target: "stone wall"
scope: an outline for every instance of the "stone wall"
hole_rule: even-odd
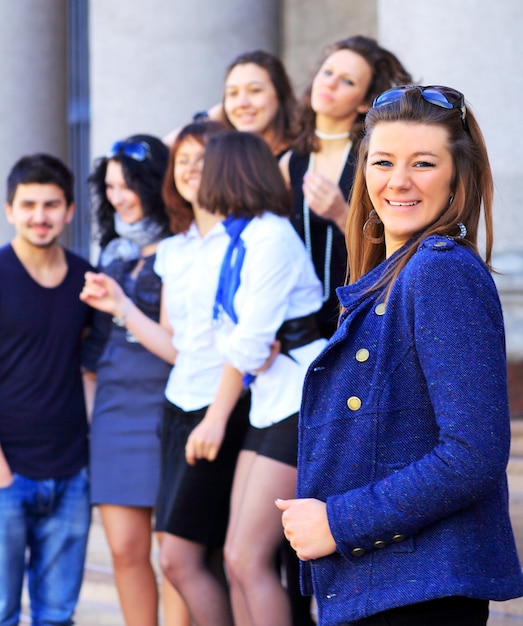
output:
[[[65,23],[66,19],[65,0],[53,0],[49,2],[35,2],[31,0],[16,0],[16,2],[1,2],[0,7],[0,83],[2,87],[2,96],[0,100],[0,180],[2,204],[5,198],[5,181],[8,171],[16,160],[25,154],[40,151],[49,151],[63,158],[67,157],[66,54]],[[13,231],[0,211],[0,244],[10,239]]]
[[[373,37],[377,37],[377,5],[376,0],[314,0],[282,0],[281,45],[281,56],[289,73],[292,78],[298,95],[302,92],[313,72],[321,51],[327,44],[352,35],[360,34]]]

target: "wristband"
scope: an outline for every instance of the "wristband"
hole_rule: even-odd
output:
[[[125,327],[126,323],[127,316],[129,313],[131,305],[131,299],[127,298],[123,313],[119,316],[113,316],[112,321],[113,323],[119,327]]]

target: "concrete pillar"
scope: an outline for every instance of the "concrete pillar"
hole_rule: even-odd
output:
[[[2,206],[5,199],[5,179],[12,164],[23,155],[39,151],[49,152],[65,160],[67,156],[66,97],[66,39],[65,34],[66,0],[16,0],[16,2],[2,2],[0,9],[0,81],[3,95],[0,99],[0,146],[0,177],[2,193]],[[0,246],[12,237],[12,229],[7,223],[2,209],[0,215]]]
[[[523,58],[523,40],[520,35],[523,18],[523,4],[517,1],[505,0],[495,4],[478,0],[441,0],[435,4],[416,0],[379,0],[379,33],[381,41],[395,50],[411,70],[417,81],[426,84],[446,84],[457,88],[465,94],[478,118],[486,139],[496,182],[496,247],[499,252],[518,248],[523,251],[523,240],[514,238],[514,233],[523,232],[523,203],[522,166],[515,154],[523,134],[523,118],[520,104],[523,97],[523,75],[518,66],[519,59]]]
[[[359,34],[372,37],[376,37],[377,23],[376,0],[324,0],[320,3],[316,0],[282,0],[283,12],[282,29],[282,59],[296,89],[296,94],[299,98],[316,68],[323,47],[340,39]]]
[[[494,264],[503,274],[496,277],[504,309],[507,331],[507,348],[510,359],[515,361],[523,360],[523,213],[523,171],[519,154],[520,144],[523,138],[523,117],[521,113],[521,104],[523,97],[523,74],[520,69],[523,50],[521,27],[523,20],[523,4],[517,0],[504,0],[494,3],[483,0],[441,0],[437,3],[417,0],[378,0],[378,31],[381,42],[396,52],[411,71],[416,81],[425,84],[445,84],[456,88],[463,92],[470,103],[485,135],[494,175],[496,190],[494,213],[495,237]]]
[[[194,112],[207,108],[220,100],[225,67],[238,53],[259,48],[277,53],[279,42],[279,0],[227,0],[223,2],[212,2],[208,0],[149,0],[146,4],[140,0],[92,0],[90,4],[92,153],[94,157],[105,152],[112,141],[136,132],[146,132],[162,136],[174,128],[190,120]]]

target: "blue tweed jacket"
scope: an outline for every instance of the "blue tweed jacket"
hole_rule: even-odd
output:
[[[356,283],[337,290],[345,310],[338,331],[308,370],[301,412],[298,471],[298,497],[311,497],[326,501],[329,524],[337,546],[336,554],[302,564],[302,591],[316,595],[321,626],[337,625],[394,607],[451,595],[500,600],[523,596],[523,579],[509,519],[506,473],[510,439],[503,318],[496,288],[483,261],[468,248],[442,236],[424,239],[394,285],[385,307],[383,293],[364,293],[390,264],[390,258]]]

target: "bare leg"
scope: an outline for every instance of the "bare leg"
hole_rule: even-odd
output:
[[[190,626],[191,622],[188,610],[182,597],[165,576],[162,576],[161,591],[163,618],[163,622],[164,626]]]
[[[296,468],[281,462],[256,454],[254,460],[245,459],[239,470],[243,474],[239,479],[244,484],[234,508],[225,548],[226,562],[232,593],[232,600],[235,623],[244,626],[290,626],[292,622],[288,595],[282,584],[275,565],[275,558],[283,537],[280,513],[274,504],[276,498],[294,498],[296,478]],[[248,615],[244,615],[246,606]],[[243,595],[243,602],[239,600]]]
[[[225,557],[227,574],[229,579],[231,603],[232,604],[235,624],[243,626],[250,626],[251,622],[248,605],[243,590],[240,585],[231,579],[231,573],[229,570],[228,558],[227,553],[229,544],[231,544],[240,515],[241,506],[243,501],[248,484],[250,473],[257,456],[255,452],[247,450],[242,450],[239,455],[236,466],[231,495],[230,516],[225,547]]]
[[[158,626],[158,590],[156,577],[151,561],[151,546],[152,532],[150,508],[130,507],[111,505],[101,505],[99,509],[112,556],[115,581],[126,626]]]
[[[162,622],[164,626],[191,626],[190,616],[188,610],[182,597],[164,575],[161,576],[161,592]],[[158,544],[161,545],[162,533],[157,533]]]
[[[188,608],[192,620],[196,626],[233,626],[232,618],[227,591],[223,585],[209,569],[207,562],[207,550],[205,546],[164,532],[162,538],[160,556],[162,569],[165,575],[182,596]]]

